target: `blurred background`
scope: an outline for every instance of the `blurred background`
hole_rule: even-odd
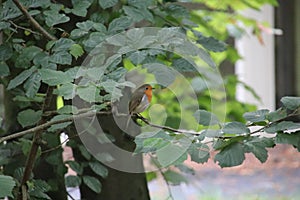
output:
[[[248,106],[254,105],[258,108],[266,108],[270,110],[274,110],[280,106],[280,98],[287,95],[296,96],[300,96],[300,1],[294,0],[289,1],[279,0],[277,7],[269,6],[264,6],[259,10],[250,9],[238,11],[243,15],[261,22],[261,34],[255,35],[253,29],[245,27],[245,33],[241,36],[226,41],[235,46],[241,58],[235,63],[224,61],[220,63],[220,71],[226,77],[234,73],[239,81],[235,95],[238,101],[246,103],[241,107],[232,104],[228,101],[232,108],[237,110],[242,109]],[[150,182],[149,187],[152,198],[157,200],[170,198],[170,193],[175,200],[184,199],[192,200],[201,199],[217,200],[228,199],[236,199],[240,200],[255,199],[262,200],[269,199],[286,200],[294,200],[299,199],[300,193],[300,154],[296,149],[288,145],[278,145],[276,148],[268,150],[269,157],[266,163],[262,164],[252,155],[247,155],[244,163],[240,166],[222,169],[210,159],[208,163],[201,165],[189,162],[185,162],[192,170],[184,176],[187,182],[168,188],[162,176]],[[230,112],[227,106],[227,115],[236,115]],[[263,26],[263,23],[268,24],[268,26]],[[245,85],[253,89],[249,90]]]

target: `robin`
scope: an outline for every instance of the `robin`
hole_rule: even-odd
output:
[[[142,112],[146,109],[147,109],[150,104],[152,97],[152,89],[154,89],[151,85],[147,84],[144,84],[138,88],[133,92],[132,97],[129,103],[129,111],[130,115],[134,114],[138,114]]]

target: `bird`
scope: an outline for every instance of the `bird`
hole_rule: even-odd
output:
[[[129,103],[129,113],[130,115],[134,114],[138,114],[142,112],[148,108],[152,99],[152,91],[154,88],[149,84],[143,84],[133,92],[131,99]]]
[[[128,128],[131,117],[135,114],[140,116],[138,117],[144,118],[139,114],[148,108],[152,99],[152,91],[154,88],[149,84],[143,84],[134,91],[131,98],[129,102],[129,117],[126,124],[126,129]]]

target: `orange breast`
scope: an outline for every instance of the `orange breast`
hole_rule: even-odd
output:
[[[151,102],[152,98],[152,88],[149,88],[149,89],[145,91],[146,96],[147,95],[149,103]]]

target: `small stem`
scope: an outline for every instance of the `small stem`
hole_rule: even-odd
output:
[[[156,128],[165,129],[163,130],[171,131],[175,133],[183,133],[183,134],[185,133],[195,135],[200,135],[201,133],[199,132],[187,130],[177,129],[175,129],[171,127],[160,125],[154,124],[150,122],[145,118],[140,115],[136,115],[137,117],[150,126]]]
[[[27,31],[31,32],[30,33],[38,35],[43,35],[41,33],[37,32],[34,31],[28,28],[23,27],[16,24],[12,21],[10,19],[9,23],[10,23],[17,29],[21,29]]]
[[[57,38],[46,31],[35,19],[31,16],[27,10],[19,1],[20,0],[12,0],[14,3],[19,9],[26,17],[30,22],[33,26],[35,28],[43,35],[47,38],[51,40],[57,40]]]
[[[149,154],[152,159],[153,162],[156,166],[158,170],[162,176],[167,186],[168,191],[169,195],[167,198],[168,200],[169,198],[173,200],[174,199],[172,193],[170,185],[164,174],[163,170],[160,168],[160,165],[156,158],[150,154]]]

